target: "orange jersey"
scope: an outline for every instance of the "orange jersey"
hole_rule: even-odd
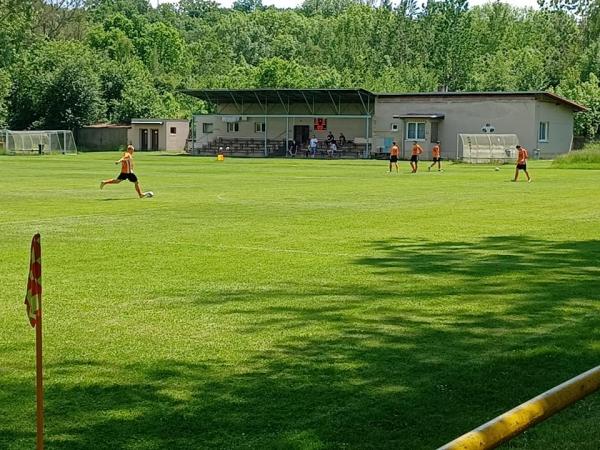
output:
[[[526,164],[528,158],[528,154],[527,150],[523,147],[521,147],[518,151],[518,157],[517,164]]]
[[[391,147],[390,154],[392,156],[399,156],[399,147],[396,145],[395,145]]]
[[[120,161],[121,163],[121,173],[132,173],[133,171],[133,163],[132,156],[130,153],[126,152],[123,156]]]
[[[435,145],[432,149],[432,156],[435,158],[439,158],[440,156],[440,147],[439,145]]]
[[[422,153],[422,149],[418,144],[414,144],[412,148],[412,156],[419,155]]]

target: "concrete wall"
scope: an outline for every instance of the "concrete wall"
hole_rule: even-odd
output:
[[[178,120],[171,120],[165,119],[162,124],[132,124],[128,134],[128,143],[131,143],[137,150],[141,150],[141,129],[148,129],[148,150],[152,150],[152,130],[158,130],[158,151],[172,151],[179,152],[184,150],[189,133],[189,125],[188,121]],[[176,127],[176,134],[171,134],[171,127]]]
[[[537,142],[536,103],[535,97],[491,98],[479,97],[475,98],[461,97],[446,98],[400,97],[380,97],[376,104],[374,127],[376,146],[378,140],[384,137],[395,139],[401,146],[403,157],[409,155],[412,141],[405,140],[406,133],[405,121],[426,121],[426,133],[425,140],[419,142],[425,153],[424,157],[429,158],[431,154],[431,121],[424,119],[394,119],[393,115],[404,115],[412,113],[430,114],[435,113],[444,114],[445,118],[438,123],[438,137],[441,142],[442,157],[452,159],[456,158],[457,146],[457,134],[462,133],[482,133],[481,129],[489,122],[498,134],[517,134],[521,144],[530,149],[537,148]],[[390,131],[390,123],[399,123],[399,131],[394,133]]]
[[[167,151],[180,152],[184,151],[189,134],[189,121],[171,120],[167,120],[164,125],[165,129],[164,137],[159,135],[161,142],[161,146]],[[176,132],[171,134],[171,128],[175,128]]]
[[[526,147],[531,149],[536,148],[540,149],[542,159],[551,159],[560,154],[568,152],[571,147],[573,135],[573,122],[574,120],[572,111],[563,105],[539,100],[536,104],[535,116],[536,134],[536,145],[531,147]],[[548,122],[548,137],[547,142],[541,142],[537,139],[540,122]]]
[[[128,142],[128,128],[124,127],[116,128],[107,127],[103,128],[83,128],[76,130],[75,137],[76,144],[79,150],[83,150],[104,151],[109,150],[124,149]]]
[[[314,134],[322,142],[330,130],[337,139],[342,132],[348,141],[358,138],[365,138],[367,130],[366,119],[356,118],[343,119],[339,118],[327,118],[327,130],[319,131],[314,131],[314,119],[307,117],[301,118],[267,118],[266,127],[267,140],[285,140],[287,135],[290,139],[294,139],[294,125],[309,125],[309,138]],[[203,115],[194,117],[196,144],[206,144],[220,137],[229,139],[234,138],[263,140],[265,137],[264,132],[255,132],[255,123],[264,123],[264,117],[244,117],[238,122],[239,132],[227,132],[227,122],[223,121],[222,116],[216,115]],[[213,132],[206,134],[202,132],[204,123],[213,123]],[[286,135],[286,124],[288,131]]]

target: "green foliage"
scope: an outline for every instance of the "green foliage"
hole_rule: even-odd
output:
[[[0,128],[5,128],[7,124],[8,112],[8,108],[7,99],[9,95],[12,85],[9,73],[6,70],[0,69]]]
[[[588,143],[582,150],[576,150],[564,155],[561,155],[553,161],[553,167],[562,168],[573,168],[596,169],[600,169],[600,142]]]
[[[248,13],[258,10],[265,8],[264,7],[261,0],[234,0],[232,8],[235,10]]]
[[[576,71],[569,71],[569,78],[565,79],[561,83],[555,90],[557,94],[573,100],[588,108],[588,111],[576,115],[575,120],[575,134],[589,138],[593,138],[600,133],[600,85],[598,77],[592,73],[587,81],[581,81],[576,78]]]
[[[41,2],[37,0],[0,0],[0,16],[4,25],[0,30],[0,66],[9,72],[12,82],[10,122],[23,128],[48,122],[47,111],[40,107],[44,93],[62,62],[44,72],[39,69],[41,55],[32,60],[33,49],[52,42],[81,41],[88,52],[83,64],[94,72],[92,78],[100,80],[102,116],[109,120],[128,121],[129,114],[156,113],[181,115],[206,107],[177,93],[181,88],[242,87],[357,87],[379,91],[554,90],[588,105],[591,111],[576,117],[576,131],[590,137],[598,133],[598,91],[594,81],[600,77],[600,9],[598,1],[570,0],[543,0],[540,10],[517,8],[497,1],[469,9],[467,0],[432,0],[421,6],[414,0],[402,0],[395,6],[387,0],[306,0],[300,8],[281,10],[263,5],[261,0],[238,0],[232,9],[225,9],[212,0],[186,0],[153,8],[148,0],[75,0],[64,2]]]
[[[43,127],[49,129],[68,129],[72,130],[96,122],[104,116],[104,104],[100,90],[100,84],[97,73],[90,65],[82,65],[80,61],[71,60],[58,69],[47,87],[40,105],[44,111]]]
[[[96,121],[103,116],[103,100],[100,96],[99,80],[98,75],[99,63],[94,54],[83,43],[64,41],[51,41],[37,45],[22,53],[19,60],[12,69],[13,87],[9,100],[9,123],[11,128],[17,129],[46,127],[68,129]]]

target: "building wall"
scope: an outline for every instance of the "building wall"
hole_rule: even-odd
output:
[[[180,152],[184,151],[189,134],[189,121],[175,121],[167,120],[165,123],[165,132],[162,136],[158,135],[161,141],[161,147],[168,151]],[[171,128],[175,128],[175,134],[171,133]]]
[[[124,149],[128,142],[128,128],[124,127],[116,128],[107,127],[103,128],[81,128],[76,131],[76,144],[79,150],[105,151],[108,150]]]
[[[541,158],[547,159],[551,159],[560,154],[568,152],[571,148],[573,135],[573,124],[574,120],[572,111],[563,105],[549,102],[539,101],[536,104],[535,118],[536,132],[536,146],[525,147],[531,149],[539,148]],[[538,134],[540,122],[548,122],[548,137],[547,142],[541,142],[538,140],[539,134]]]
[[[151,150],[152,146],[152,130],[158,130],[159,136],[159,151],[165,147],[161,148],[161,137],[164,133],[164,125],[154,124],[132,124],[128,134],[128,144],[133,145],[136,150],[142,150],[141,139],[141,129],[148,129],[148,150]]]
[[[378,97],[375,103],[375,112],[367,130],[366,120],[359,118],[353,119],[327,118],[327,130],[314,132],[314,119],[310,117],[289,119],[287,136],[292,140],[294,125],[308,125],[310,137],[314,134],[322,141],[330,130],[337,137],[342,132],[348,140],[372,138],[371,152],[388,152],[393,140],[400,145],[403,157],[409,157],[412,140],[406,140],[406,123],[412,121],[425,123],[425,139],[420,142],[425,152],[424,157],[430,158],[434,131],[437,126],[437,137],[441,142],[443,157],[452,159],[462,156],[457,154],[457,137],[459,133],[478,134],[489,123],[497,134],[516,134],[521,145],[531,150],[540,149],[542,158],[551,158],[570,149],[573,131],[573,113],[569,107],[544,100],[536,100],[535,96],[454,96],[450,97],[404,96],[383,96]],[[261,140],[265,138],[264,133],[255,131],[255,123],[264,123],[264,117],[250,117],[239,114],[239,105],[220,105],[220,115],[194,116],[196,145],[215,141],[219,137],[226,139],[236,138]],[[286,140],[286,118],[267,118],[267,140]],[[393,117],[414,114],[444,114],[444,119],[404,119]],[[549,142],[538,142],[539,122],[548,122]],[[306,114],[308,106],[301,102],[290,106],[289,114]],[[238,118],[239,132],[227,131],[227,124],[222,117]],[[361,114],[361,105],[348,104],[341,107],[344,114]],[[314,106],[324,117],[335,113],[331,105],[323,104]],[[269,114],[286,114],[281,105],[273,105],[269,109]],[[260,113],[260,105],[245,105],[245,113]],[[203,133],[203,123],[213,123],[213,133]]]
[[[376,104],[374,127],[375,148],[383,137],[396,139],[402,146],[402,153],[405,158],[409,154],[412,141],[405,140],[406,132],[405,121],[422,121],[427,123],[425,140],[420,143],[428,159],[431,154],[431,121],[423,119],[393,119],[394,115],[404,115],[412,113],[430,114],[435,113],[444,114],[445,118],[438,123],[438,138],[441,142],[443,157],[454,159],[457,155],[457,135],[461,133],[482,133],[482,128],[488,123],[495,128],[495,133],[504,134],[517,134],[521,144],[530,149],[536,148],[537,140],[536,101],[533,96],[525,98],[484,98],[486,97],[468,98],[454,97],[450,99],[418,97],[380,97]],[[395,133],[389,131],[390,123],[399,123],[399,130]]]
[[[367,119],[355,118],[327,118],[327,129],[322,131],[314,131],[314,118],[304,117],[302,118],[288,118],[287,123],[288,131],[286,135],[286,118],[267,118],[266,127],[267,139],[282,140],[294,138],[294,125],[302,125],[309,126],[309,138],[314,134],[319,140],[324,140],[330,130],[337,139],[342,132],[348,141],[358,138],[365,138],[367,131]],[[238,123],[239,131],[227,132],[227,124],[220,115],[203,115],[194,117],[195,137],[196,144],[206,144],[220,137],[228,139],[234,138],[263,140],[265,136],[263,132],[256,132],[256,124],[265,122],[264,117],[243,117]],[[212,124],[213,132],[208,134],[203,132],[203,124]]]

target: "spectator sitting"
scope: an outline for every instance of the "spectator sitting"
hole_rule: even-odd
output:
[[[292,157],[295,157],[296,153],[296,149],[297,149],[295,141],[291,140],[288,145],[287,154]]]
[[[346,139],[343,133],[340,133],[339,140],[339,144],[340,148],[344,146],[346,143]]]
[[[328,157],[330,158],[334,158],[335,154],[335,151],[337,151],[337,145],[335,140],[333,140],[330,144],[327,151],[328,151]]]
[[[326,143],[328,148],[334,140],[335,139],[331,131],[329,131],[329,133],[326,138]]]

